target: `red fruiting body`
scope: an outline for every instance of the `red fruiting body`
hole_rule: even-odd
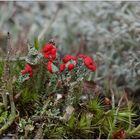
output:
[[[51,59],[50,55],[47,53],[43,55],[45,56],[44,57],[47,59]]]
[[[88,66],[93,64],[93,61],[91,57],[86,57],[84,60],[85,65],[88,67]]]
[[[60,72],[63,72],[66,66],[64,65],[66,64],[60,64]]]
[[[43,50],[42,48],[43,53],[46,53],[50,51],[54,48],[53,44],[49,43],[48,43],[44,45]]]
[[[84,63],[86,66],[88,68],[92,71],[94,72],[96,69],[96,64],[94,62],[92,58],[87,56],[84,60]]]
[[[51,73],[53,73],[52,66],[52,62],[50,60],[47,64],[47,70]]]
[[[27,74],[26,70],[22,70],[21,74],[22,72],[22,75]]]
[[[74,69],[75,64],[74,66],[74,64],[70,64],[68,65],[68,69],[70,72],[73,68]]]
[[[63,59],[63,62],[66,63],[71,59],[71,56],[69,55],[65,55]]]
[[[52,53],[52,58],[49,60],[53,60],[52,61],[56,59],[56,53],[54,53],[53,55]]]
[[[42,50],[43,56],[50,61],[54,61],[56,57],[56,49],[54,45],[50,43],[46,43],[48,44],[45,44]]]
[[[51,50],[51,54],[56,54],[56,48],[54,48]]]
[[[54,61],[56,58],[56,48],[55,48],[51,50],[50,55],[51,57],[50,61]]]
[[[94,64],[90,65],[87,67],[92,71],[94,72],[96,69],[96,65]]]
[[[33,73],[32,67],[28,64],[25,65],[25,70],[22,70],[22,75],[27,74],[29,74],[30,77],[32,77]]]
[[[64,56],[63,61],[65,63],[66,63],[71,60],[76,60],[76,58],[75,57],[68,54]]]
[[[85,59],[87,56],[83,54],[80,54],[76,57],[79,58]]]

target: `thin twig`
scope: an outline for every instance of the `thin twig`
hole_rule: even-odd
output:
[[[10,55],[9,57],[11,50],[10,35],[8,31],[7,38],[7,47],[8,51],[6,57],[6,61],[4,63],[4,69],[2,78],[3,86],[3,90],[2,95],[3,103],[5,107],[6,111],[7,109],[7,104],[8,104],[6,92],[8,91],[6,91],[7,85],[7,81],[9,80],[10,74],[9,76],[10,71],[9,64],[9,59]]]
[[[114,115],[113,125],[108,135],[108,139],[109,139],[112,133],[113,129],[115,126],[116,125],[117,117],[121,104],[124,97],[124,94],[119,101],[118,106]]]
[[[112,104],[112,109],[115,109],[115,96],[113,90],[111,86],[112,86],[111,83],[111,79],[109,85],[109,86],[111,94]]]
[[[124,94],[119,101],[118,106],[118,108],[116,110],[114,119],[114,123],[113,123],[115,126],[117,119],[117,117],[121,104],[124,97]]]
[[[130,112],[130,108],[129,102],[127,96],[127,94],[124,89],[124,96],[128,107],[128,111]],[[130,113],[129,114],[129,126],[128,131],[132,130],[131,129],[132,122],[131,115]]]
[[[2,127],[0,130],[0,135],[12,124],[16,116],[16,111],[15,104],[13,98],[13,89],[11,81],[11,77],[10,68],[9,60],[11,51],[11,46],[10,33],[8,33],[8,44],[7,48],[8,46],[7,61],[5,63],[4,75],[3,79],[5,83],[5,87],[3,88],[7,88],[6,90],[8,91],[9,95],[10,104],[11,108],[11,113],[8,120]],[[5,96],[6,95],[7,97],[6,92],[5,94],[1,94]]]
[[[110,88],[111,93],[112,105],[112,109],[115,109],[115,96],[112,88]]]

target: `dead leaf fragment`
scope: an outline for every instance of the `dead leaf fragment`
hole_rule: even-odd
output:
[[[122,129],[119,130],[113,134],[113,139],[125,139],[126,135],[125,131]]]

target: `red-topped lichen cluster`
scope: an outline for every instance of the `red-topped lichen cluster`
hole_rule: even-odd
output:
[[[52,62],[56,59],[56,48],[52,43],[49,43],[45,44],[42,50],[42,53],[44,57],[45,58]]]
[[[83,54],[79,54],[77,57],[77,58],[81,58],[84,62],[85,66],[89,69],[94,72],[96,69],[96,65],[92,58]]]
[[[76,56],[72,56],[68,54],[63,57],[62,62],[58,67],[59,67],[59,71],[60,73],[64,71],[65,70],[71,71],[72,70],[75,68],[78,68],[77,63],[79,59],[82,59],[83,62],[86,67],[93,72],[95,72],[96,68],[96,65],[93,59],[94,58],[92,58],[88,56],[83,54],[79,54],[79,55],[75,57]],[[53,68],[54,62],[56,59],[57,50],[54,44],[52,43],[46,43],[43,47],[41,53],[42,51],[43,56],[47,61],[48,59],[46,66],[47,64],[47,70],[51,73],[53,73]],[[26,69],[22,71],[23,76],[25,74],[29,74],[30,78],[33,74],[33,71],[31,65],[27,64],[26,64],[25,68]]]
[[[70,70],[71,72],[72,68],[73,70],[76,64],[76,57],[72,56],[68,54],[64,56],[62,60],[62,62],[64,63],[60,64],[60,72],[63,72],[66,68],[69,72]]]

